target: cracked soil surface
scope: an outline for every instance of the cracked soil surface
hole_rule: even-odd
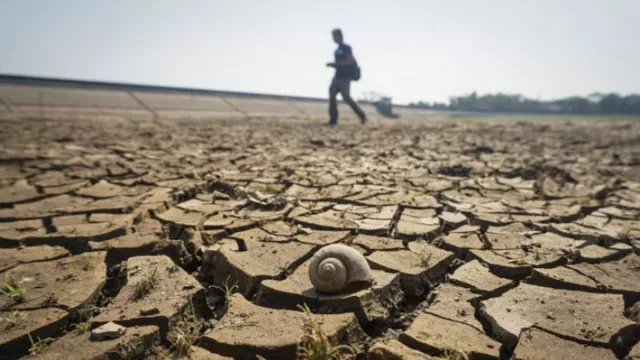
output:
[[[330,344],[349,346],[357,359],[622,359],[640,355],[640,123],[632,120],[511,120],[373,121],[364,128],[348,121],[332,129],[316,121],[293,119],[131,121],[115,118],[86,120],[3,120],[0,129],[0,359],[34,358],[45,359],[296,359],[308,319],[300,306],[306,303]],[[365,255],[375,278],[374,285],[328,296],[315,292],[308,278],[309,259],[321,246],[344,242]],[[91,329],[112,321],[127,328],[123,337],[99,342],[90,340]]]

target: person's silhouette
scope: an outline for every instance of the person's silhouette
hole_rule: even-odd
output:
[[[334,29],[332,32],[334,42],[339,45],[334,54],[334,62],[327,63],[327,66],[336,68],[335,74],[329,89],[329,113],[330,119],[328,125],[336,125],[338,120],[337,94],[340,93],[344,101],[351,106],[353,110],[358,116],[362,124],[366,123],[367,119],[365,114],[355,101],[350,97],[350,82],[357,76],[356,73],[359,69],[350,46],[344,43],[343,35],[341,29]]]

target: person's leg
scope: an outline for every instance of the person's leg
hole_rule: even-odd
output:
[[[358,105],[350,96],[350,80],[345,80],[341,86],[341,93],[344,101],[349,104],[352,109],[358,116],[362,123],[366,123],[366,116],[362,109]]]
[[[329,115],[330,119],[329,124],[336,124],[338,119],[337,96],[339,91],[339,87],[337,82],[334,77],[330,86],[329,91]]]

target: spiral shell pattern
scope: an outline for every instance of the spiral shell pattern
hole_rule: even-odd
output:
[[[372,275],[371,270],[367,261],[363,255],[352,247],[342,244],[332,244],[322,248],[316,252],[310,260],[309,275],[310,280],[316,291],[329,294],[339,293],[348,285],[355,282],[368,282],[372,281]]]

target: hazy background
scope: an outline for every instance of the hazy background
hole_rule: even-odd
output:
[[[363,79],[352,88],[356,97],[363,92],[376,91],[391,95],[397,104],[420,100],[446,101],[449,96],[472,92],[508,92],[546,99],[574,95],[586,95],[594,91],[628,93],[640,91],[640,0],[566,0],[350,1],[254,0],[250,1],[86,0],[37,1],[33,0],[1,0],[0,8],[0,72],[5,73],[268,93],[326,97],[332,70],[323,66],[332,59],[334,48],[330,33],[332,27],[341,27],[363,70]]]

